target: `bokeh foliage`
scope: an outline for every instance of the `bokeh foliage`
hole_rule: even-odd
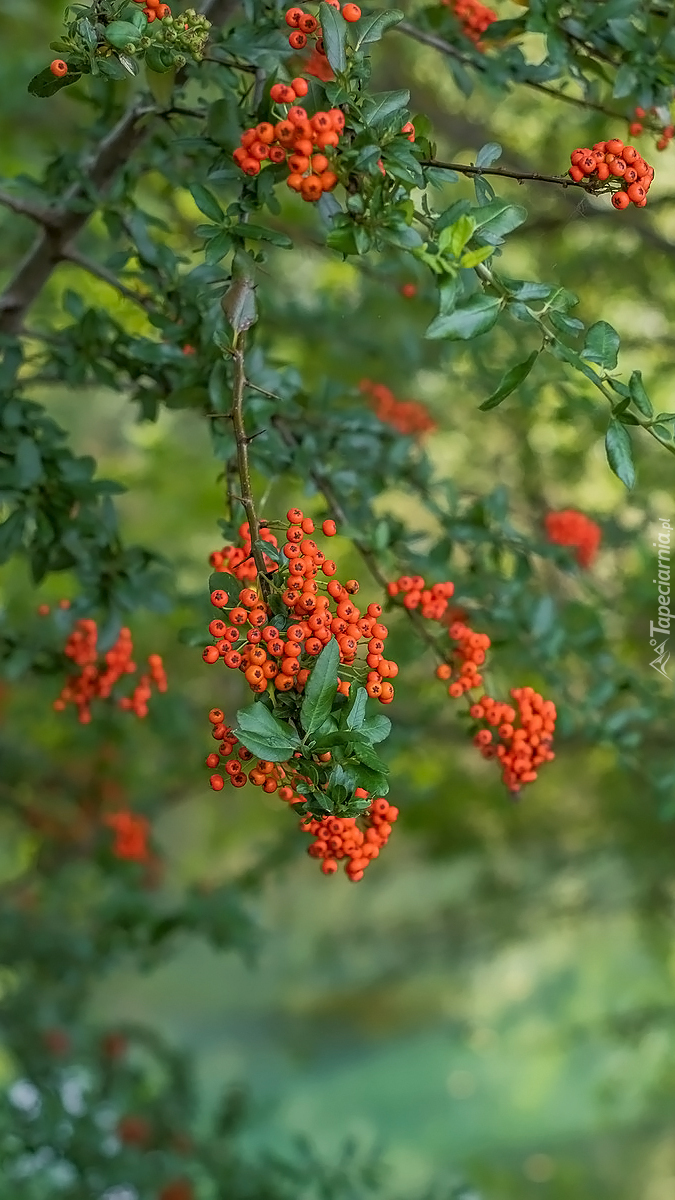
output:
[[[259,320],[250,336],[249,379],[278,396],[294,446],[278,432],[278,401],[247,393],[249,428],[268,430],[250,446],[261,515],[272,518],[296,502],[320,518],[330,509],[316,481],[326,476],[346,515],[334,555],[371,600],[380,598],[354,543],[375,553],[388,579],[404,569],[455,582],[457,599],[494,641],[492,689],[528,682],[554,698],[560,713],[556,760],[516,806],[507,799],[492,765],[479,760],[423,646],[400,614],[389,621],[400,672],[387,755],[400,819],[393,842],[359,887],[317,876],[290,816],[273,796],[204,794],[205,712],[215,701],[234,716],[245,690],[203,668],[196,633],[208,620],[207,556],[242,517],[226,491],[232,438],[225,420],[229,367],[212,335],[227,332],[219,301],[232,259],[204,263],[200,213],[186,184],[207,186],[223,208],[243,202],[229,154],[242,126],[242,74],[209,62],[188,70],[175,105],[199,113],[141,117],[141,134],[77,236],[4,346],[2,452],[10,462],[0,535],[16,553],[2,567],[2,799],[4,1099],[2,1184],[16,1200],[154,1197],[168,1180],[189,1177],[198,1198],[401,1195],[507,1200],[540,1195],[666,1200],[675,1188],[672,967],[672,687],[649,669],[657,520],[673,519],[672,460],[665,447],[634,429],[637,482],[630,492],[608,471],[603,447],[608,405],[587,376],[547,354],[495,412],[478,411],[508,369],[540,345],[536,326],[507,316],[473,342],[425,339],[438,308],[437,277],[402,246],[347,257],[325,248],[326,220],[278,187],[278,212],[249,189],[243,201],[276,236],[255,271]],[[407,112],[426,117],[439,161],[475,161],[479,146],[502,144],[500,164],[519,172],[563,173],[572,147],[626,132],[617,117],[544,94],[537,83],[627,115],[635,105],[668,105],[672,32],[658,12],[646,22],[628,5],[537,3],[500,6],[500,18],[516,20],[483,55],[463,40],[448,8],[405,7],[406,24],[455,48],[452,54],[393,29],[374,50],[371,90],[411,89]],[[656,412],[669,409],[672,386],[672,158],[638,143],[658,171],[647,209],[620,213],[574,189],[493,179],[500,198],[528,210],[490,266],[509,280],[539,281],[577,293],[574,320],[609,323],[621,334],[620,382],[640,370]],[[8,11],[0,131],[3,190],[34,204],[58,203],[129,104],[152,106],[142,84],[93,80],[41,101],[24,92],[62,26],[60,5],[29,2]],[[67,596],[112,637],[124,620],[141,652],[163,654],[171,686],[143,723],[104,709],[87,729],[50,709],[66,667],[61,651],[74,611],[38,618],[37,605]],[[214,19],[214,46],[270,74],[287,58],[281,6],[249,4]],[[149,815],[161,870],[116,862],[95,814],[110,802]],[[427,404],[439,430],[419,443],[379,423],[357,386],[366,376]],[[603,550],[585,574],[542,533],[546,510],[577,506],[602,523]],[[8,280],[35,236],[32,220],[3,207],[0,269]],[[469,177],[429,187],[431,210],[490,199]],[[152,1149],[118,1148],[114,1122],[124,1114],[150,1114]],[[59,520],[5,523],[41,494]],[[129,1037],[129,1055],[112,1062],[100,1039],[119,1030]]]

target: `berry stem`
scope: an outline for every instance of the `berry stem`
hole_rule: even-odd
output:
[[[515,179],[520,183],[531,181],[555,184],[565,188],[570,187],[577,187],[587,192],[593,193],[593,189],[588,187],[582,182],[576,182],[567,175],[558,176],[493,167],[481,167],[454,162],[441,162],[434,159],[422,160],[422,166],[431,166],[454,171],[469,176],[475,176],[492,175]]]

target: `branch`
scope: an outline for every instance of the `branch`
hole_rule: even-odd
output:
[[[91,192],[99,195],[107,189],[117,172],[134,152],[145,136],[144,119],[161,111],[140,98],[127,111],[99,144],[93,155],[83,163],[82,172],[87,178],[86,187],[78,182],[69,188],[61,204],[53,210],[53,220],[39,222],[45,226],[0,296],[0,332],[15,333],[21,329],[27,311],[38,296],[55,268],[66,256],[63,251],[86,224],[97,206]],[[222,22],[237,6],[239,0],[204,0],[200,11],[215,24]]]
[[[308,473],[317,490],[322,494],[333,516],[340,525],[349,526],[351,522],[340,500],[329,479],[319,469],[311,468]],[[377,557],[368,544],[358,537],[352,537],[352,542],[377,583],[386,592],[389,581],[382,571]],[[430,633],[424,620],[417,611],[403,608],[422,641],[431,648],[440,661],[447,661],[446,656],[441,651],[436,638]],[[302,445],[283,416],[276,414],[272,417],[272,421],[283,439],[290,448],[297,449]]]
[[[156,311],[152,301],[148,298],[128,287],[111,271],[82,254],[76,248],[66,248],[62,255],[63,260],[70,262],[111,286],[123,296],[141,307],[146,311]]]
[[[250,473],[248,447],[251,440],[246,433],[243,410],[244,394],[246,386],[244,351],[244,334],[236,331],[233,338],[233,347],[231,352],[234,364],[233,401],[231,416],[237,450],[237,467],[239,478],[241,495],[239,499],[245,511],[248,522],[252,546],[252,554],[264,594],[268,574],[260,544],[259,524],[254,502]]]
[[[566,175],[560,176],[521,171],[504,168],[486,168],[454,162],[442,162],[433,159],[429,160],[422,160],[421,165],[453,170],[459,173],[472,176],[492,175],[515,179],[521,184],[527,181],[532,181],[556,184],[564,188],[569,187],[578,187],[590,194],[595,194],[582,182],[576,182]]]
[[[432,47],[481,73],[486,71],[486,66],[458,49],[444,39],[432,33],[427,33],[404,21],[392,28],[421,43]],[[522,84],[554,99],[587,109],[599,112],[625,123],[627,114],[609,108],[599,103],[573,96],[532,80],[525,79],[512,82]],[[642,122],[656,131],[660,128],[648,121]]]
[[[54,222],[54,209],[49,207],[36,204],[29,200],[16,197],[4,191],[0,191],[0,205],[8,208],[19,215],[23,215],[46,227],[51,227]]]

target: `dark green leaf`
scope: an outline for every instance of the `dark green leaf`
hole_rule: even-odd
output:
[[[396,8],[385,11],[379,10],[363,16],[358,23],[355,46],[357,50],[363,46],[377,42],[386,30],[404,19],[404,13]]]
[[[379,743],[387,738],[391,731],[391,720],[387,717],[383,715],[377,715],[366,720],[359,730],[361,736],[366,738],[373,744]]]
[[[335,72],[344,72],[346,68],[346,46],[347,24],[339,11],[325,3],[320,3],[319,18],[322,30],[326,55],[329,63]]]
[[[15,455],[15,462],[18,484],[21,489],[28,489],[41,478],[43,472],[41,455],[37,445],[31,437],[21,437],[18,442]]]
[[[65,87],[77,82],[80,78],[80,73],[76,73],[69,70],[68,74],[60,78],[53,75],[49,68],[45,68],[31,79],[28,85],[28,93],[42,98],[48,97]]]
[[[642,380],[642,375],[639,370],[635,370],[632,374],[629,381],[629,387],[630,395],[636,407],[646,417],[651,418],[653,414],[653,407],[644,387]]]
[[[485,412],[495,407],[518,387],[529,374],[539,355],[539,351],[533,351],[527,359],[510,368],[505,374],[499,385],[489,398],[478,407]]]
[[[204,186],[198,183],[190,184],[190,191],[194,201],[199,210],[212,221],[221,225],[224,220],[224,214],[218,202]]]
[[[26,515],[24,510],[15,510],[0,526],[0,563],[6,562],[21,546]]]
[[[319,729],[328,717],[336,697],[340,654],[336,639],[332,637],[317,657],[306,685],[299,719],[305,732],[309,735]]]
[[[377,128],[385,124],[389,118],[395,113],[406,108],[410,98],[410,93],[408,89],[399,89],[399,90],[366,94],[362,107],[363,116],[366,123],[373,128]]]
[[[139,30],[136,25],[126,21],[113,21],[105,28],[105,38],[108,43],[118,50],[125,50],[128,44],[135,46],[141,35]]]
[[[611,419],[606,433],[605,444],[607,459],[612,470],[629,490],[635,484],[635,473],[630,436],[625,427],[616,420]]]
[[[235,333],[244,331],[252,326],[257,319],[255,292],[255,288],[252,280],[246,276],[235,278],[222,299],[221,304],[231,326]]]
[[[348,730],[353,730],[360,729],[364,722],[368,695],[365,687],[359,687],[354,693],[346,719],[346,726]]]
[[[589,327],[584,347],[581,353],[583,358],[596,363],[606,369],[616,368],[620,341],[618,333],[606,321],[600,321]]]
[[[463,304],[457,306],[450,314],[437,316],[427,329],[425,336],[430,339],[468,340],[487,332],[496,322],[499,314],[501,302],[498,298],[479,294],[472,297]]]

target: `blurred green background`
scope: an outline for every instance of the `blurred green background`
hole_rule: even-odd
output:
[[[228,1083],[242,1083],[253,1101],[250,1141],[283,1146],[300,1132],[331,1153],[351,1134],[366,1146],[383,1146],[395,1196],[411,1197],[438,1180],[445,1191],[465,1180],[484,1200],[601,1200],[672,1200],[675,1196],[675,974],[673,832],[605,748],[568,744],[519,806],[506,799],[493,770],[466,745],[424,659],[402,629],[394,635],[409,678],[392,710],[398,737],[389,757],[396,781],[391,795],[402,815],[388,848],[359,887],[321,876],[299,837],[249,903],[261,927],[258,949],[250,958],[213,951],[195,937],[162,967],[139,972],[132,963],[101,980],[91,1005],[91,1020],[107,1025],[123,1019],[148,1021],[195,1054],[206,1109]],[[432,311],[432,286],[419,275],[420,299],[412,305],[390,286],[315,252],[309,244],[277,263],[276,354],[311,380],[326,375],[346,389],[368,374],[426,402],[443,427],[428,448],[438,475],[478,494],[504,482],[524,522],[534,524],[542,497],[551,506],[577,505],[607,520],[616,549],[597,565],[597,588],[619,605],[623,578],[649,593],[652,551],[642,524],[647,516],[673,517],[673,492],[666,455],[642,447],[641,487],[631,499],[606,469],[592,414],[583,398],[540,380],[536,402],[513,399],[493,421],[463,407],[466,394],[483,399],[502,365],[516,358],[502,331],[492,343],[456,353],[452,372],[419,338]],[[196,650],[176,640],[191,613],[134,620],[137,646],[165,655],[171,688],[141,730],[112,723],[109,733],[132,804],[164,793],[166,809],[156,827],[168,895],[195,880],[218,884],[289,838],[289,815],[274,798],[246,791],[206,795],[201,763],[208,746],[203,713],[217,700],[233,710],[244,697],[236,681],[215,687]],[[558,280],[581,295],[581,316],[614,322],[624,338],[624,367],[642,366],[658,407],[667,408],[675,379],[674,163],[673,152],[661,156],[648,210],[625,222],[604,203],[580,208],[573,196],[506,185],[499,191],[527,204],[531,219],[508,244],[509,274]],[[205,430],[191,414],[163,412],[157,424],[138,425],[126,397],[105,392],[70,394],[34,389],[65,427],[76,449],[98,456],[103,474],[130,486],[120,503],[127,535],[168,556],[186,599],[203,589],[224,493]],[[429,113],[442,156],[470,155],[485,140],[502,141],[507,162],[547,171],[563,170],[571,148],[609,135],[605,121],[528,94],[460,96],[434,53],[391,36],[377,68],[382,88],[411,78],[415,110]],[[26,80],[43,65],[59,21],[60,4],[3,0],[0,173],[35,172],[51,154],[74,149],[89,114],[77,88],[46,103],[25,95]],[[19,735],[40,715],[40,745],[88,785],[98,735],[49,710],[55,689],[50,680],[8,688],[4,720]],[[61,267],[40,304],[60,311],[63,290],[71,286],[132,323],[140,317],[105,285]],[[2,574],[2,602],[16,614],[69,593],[68,581],[51,579],[36,597],[20,567]],[[26,852],[18,826],[2,816],[2,872],[9,879]],[[265,515],[302,499],[302,485],[258,480],[259,493],[270,483]],[[646,622],[636,610],[634,637],[618,649],[648,673]],[[380,502],[414,524],[423,517],[393,493]],[[0,243],[0,271],[8,270],[17,250]],[[327,308],[340,336],[317,321]],[[297,209],[289,204],[283,218],[298,225]]]

